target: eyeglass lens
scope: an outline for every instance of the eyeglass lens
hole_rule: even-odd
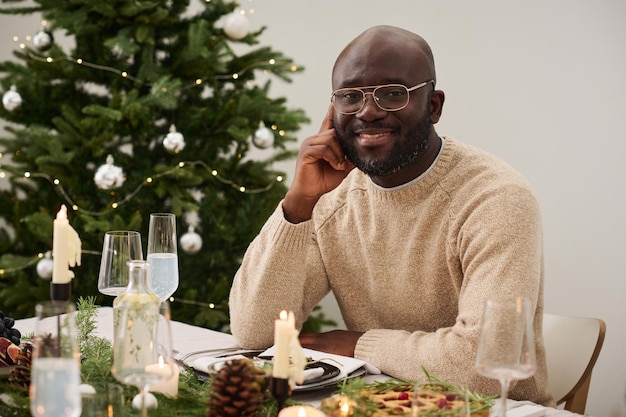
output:
[[[409,93],[406,87],[402,85],[388,85],[386,86],[380,86],[374,89],[371,93],[355,88],[346,88],[335,91],[333,97],[333,103],[338,111],[344,113],[356,113],[364,106],[366,94],[372,94],[375,102],[380,109],[390,111],[398,110],[404,108],[408,103],[409,97]]]

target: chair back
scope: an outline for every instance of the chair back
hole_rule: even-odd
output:
[[[605,336],[606,328],[606,323],[602,319],[576,317],[544,314],[543,325],[543,334],[545,346],[548,375],[548,388],[552,393],[558,405],[565,403],[563,408],[574,413],[584,414],[590,383],[592,371],[601,350]]]

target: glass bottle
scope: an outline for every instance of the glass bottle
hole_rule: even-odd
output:
[[[129,381],[134,378],[141,378],[145,371],[146,365],[154,361],[153,343],[155,336],[156,326],[159,316],[160,300],[150,289],[148,283],[148,262],[141,260],[133,260],[128,262],[129,268],[129,281],[126,291],[115,298],[113,305],[114,329],[113,356],[114,354],[112,371],[117,379],[128,377]]]

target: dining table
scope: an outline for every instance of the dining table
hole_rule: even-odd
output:
[[[204,363],[212,363],[214,358],[242,351],[233,335],[177,321],[171,319],[171,329],[175,355],[181,364],[185,364],[192,368]],[[329,358],[342,372],[337,378],[349,376],[362,378],[367,382],[383,381],[391,377],[379,372],[375,367],[353,358],[341,357],[336,355],[322,354],[323,358]],[[571,417],[580,415],[558,408],[546,407],[527,401],[519,401],[508,399],[507,404],[507,417]],[[324,384],[314,389],[294,390],[292,399],[303,404],[319,407],[322,400],[331,396],[337,389],[337,385]],[[97,326],[92,335],[112,340],[114,331],[113,318],[113,309],[109,307],[98,307],[96,320]],[[15,326],[25,335],[34,332],[35,318],[16,320]],[[307,356],[316,353],[306,350]],[[358,374],[354,374],[355,369],[361,370]],[[345,370],[340,369],[345,366]]]

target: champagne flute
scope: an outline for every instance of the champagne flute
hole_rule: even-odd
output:
[[[114,317],[115,330],[112,374],[120,382],[137,386],[141,397],[141,412],[143,417],[147,417],[146,396],[150,386],[165,382],[174,376],[174,369],[176,365],[173,356],[169,304],[165,302],[159,302],[153,294],[143,294],[153,296],[155,302],[136,302],[134,308],[125,308],[116,310]]]
[[[132,260],[143,260],[143,254],[140,233],[135,231],[109,231],[105,233],[102,252],[98,283],[98,290],[105,295],[113,296],[117,296],[124,292],[128,284],[128,262]]]
[[[536,361],[533,328],[533,313],[529,299],[522,297],[512,297],[497,300],[488,299],[485,304],[482,320],[475,365],[476,370],[480,375],[490,378],[498,379],[501,387],[500,406],[499,416],[506,417],[506,402],[510,385],[513,380],[519,380],[528,378],[536,372]]]
[[[178,288],[179,278],[176,230],[176,218],[174,214],[170,213],[154,213],[150,215],[147,255],[147,260],[150,265],[148,279],[152,291],[158,296],[161,301],[167,300]]]
[[[36,321],[34,327],[34,347],[32,356],[31,381],[29,389],[31,415],[35,417],[77,417],[81,415],[82,407],[81,395],[79,390],[80,380],[80,356],[78,346],[75,321],[76,308],[72,302],[53,301],[36,304]]]

